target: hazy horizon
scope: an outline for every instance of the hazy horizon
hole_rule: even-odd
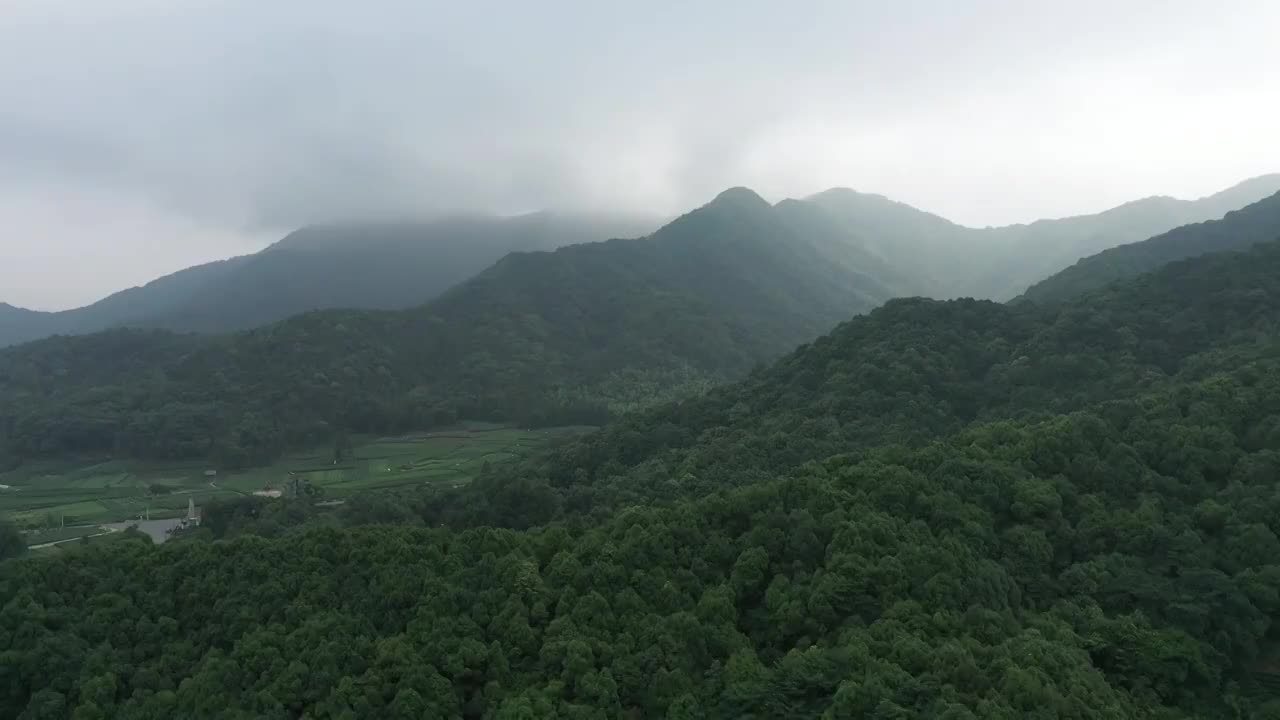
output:
[[[1272,124],[1280,103],[1269,76],[1280,55],[1270,36],[1280,21],[1280,6],[1267,2],[1015,3],[1011,2],[797,3],[656,3],[626,10],[573,1],[524,6],[388,1],[376,8],[286,0],[266,6],[244,0],[10,0],[0,19],[0,217],[5,221],[0,301],[37,310],[69,309],[193,264],[256,251],[299,225],[351,218],[423,216],[451,212],[610,211],[673,216],[742,184],[773,201],[843,186],[892,198],[968,226],[1000,225],[1091,213],[1154,194],[1195,199],[1280,168]]]

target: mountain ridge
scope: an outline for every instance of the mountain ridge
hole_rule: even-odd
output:
[[[514,251],[542,249],[639,234],[611,230],[640,230],[642,220],[605,214],[563,214],[544,211],[506,218],[477,215],[450,216],[426,223],[403,221],[338,223],[297,229],[259,252],[187,268],[119,292],[85,307],[59,312],[43,312],[0,304],[0,347],[54,335],[80,334],[117,326],[150,327],[186,332],[220,333],[259,326],[315,309],[334,308],[398,309],[420,305]],[[970,228],[881,195],[840,188],[771,204],[746,186],[727,188],[702,207],[705,212],[762,213],[771,209],[790,214],[823,238],[817,243],[827,260],[858,271],[862,285],[880,284],[898,296],[1014,298],[1037,282],[1102,249],[1144,240],[1184,224],[1214,219],[1267,190],[1280,191],[1280,173],[1246,179],[1222,191],[1191,201],[1158,196],[1140,199],[1097,213],[1000,227]],[[822,208],[827,218],[812,217],[812,208]]]
[[[1220,218],[1224,214],[1280,190],[1280,174],[1265,174],[1237,183],[1228,188],[1194,200],[1155,196],[1138,199],[1095,213],[1037,220],[1030,223],[982,227],[965,226],[881,195],[836,187],[806,198],[833,213],[866,248],[896,268],[918,267],[919,278],[911,293],[942,299],[965,296],[1001,300],[1012,299],[1031,285],[1078,260],[1107,248],[1143,240],[1185,224]]]
[[[8,678],[0,687],[0,714],[136,718],[279,714],[355,717],[725,717],[1150,718],[1271,717],[1280,705],[1274,669],[1280,601],[1280,241],[1177,261],[1057,306],[901,297],[847,321],[728,385],[635,413],[517,464],[484,468],[469,484],[433,483],[354,496],[336,507],[307,498],[234,497],[203,504],[200,525],[158,548],[136,531],[0,566]],[[575,355],[603,341],[654,358],[698,346],[772,298],[758,274],[734,273],[735,261],[823,263],[823,242],[848,242],[828,216],[781,203],[767,212],[694,211],[651,238],[514,254],[419,311],[318,311],[228,337],[127,329],[42,341],[0,353],[0,440],[49,444],[98,436],[114,453],[184,428],[192,445],[228,431],[246,455],[283,423],[293,395],[314,401],[291,409],[330,418],[332,409],[376,423],[374,403],[395,396],[429,404],[447,366],[429,367],[412,389],[390,381],[438,353],[459,353],[458,367],[484,365],[488,350],[536,353],[530,365],[484,367],[498,392],[526,394],[527,370],[592,361]],[[819,283],[780,283],[777,299],[827,295]],[[655,328],[684,333],[690,344],[636,342]],[[518,323],[512,343],[492,345],[486,335]],[[421,343],[442,322],[464,332]],[[264,400],[256,406],[225,403],[229,391]],[[117,373],[153,381],[131,387],[112,383]],[[241,388],[247,372],[266,372],[257,386]],[[561,346],[553,338],[578,335],[589,341]],[[45,389],[47,406],[21,404]],[[363,380],[354,394],[330,391]]]
[[[1255,244],[1280,239],[1280,191],[1273,195],[1236,210],[1229,211],[1222,218],[1180,226],[1167,232],[1139,242],[1114,247],[1081,259],[1072,265],[1028,288],[1018,299],[1051,303],[1099,289],[1110,283],[1154,270],[1167,263],[1214,252],[1245,249]]]
[[[260,325],[313,309],[340,307],[394,309],[422,303],[510,252],[635,235],[606,228],[638,229],[639,221],[583,216],[584,227],[575,229],[573,216],[543,212],[510,217],[452,216],[430,222],[341,223],[297,229],[259,252],[182,269],[80,308],[58,312],[33,311],[6,304],[0,307],[0,347],[58,334],[80,334],[115,326],[157,327],[182,331],[225,332]],[[784,200],[772,206],[751,189],[737,185],[720,193],[704,207],[762,210],[798,202],[821,206],[844,225],[851,262],[874,265],[899,294],[944,297],[967,295],[1003,299],[1098,249],[1147,238],[1188,221],[1209,219],[1270,188],[1280,192],[1280,173],[1255,177],[1194,201],[1160,197],[1143,198],[1098,213],[992,228],[970,228],[881,195],[834,187],[799,200]],[[453,243],[440,242],[435,255],[421,253],[410,239],[433,233],[454,236]],[[1122,228],[1091,228],[1091,224],[1124,219]],[[507,238],[491,243],[485,232],[508,232]],[[380,277],[377,281],[352,281],[353,274]],[[1015,237],[1048,233],[1050,238]],[[414,273],[433,272],[426,280]]]
[[[1223,207],[1223,213],[1233,210],[1280,191],[1280,173],[1265,173],[1238,182],[1224,189],[1194,198],[1182,198],[1173,195],[1159,194],[1140,197],[1094,212],[1088,212],[1037,219],[1027,222],[992,225],[966,225],[879,193],[858,190],[848,186],[836,186],[805,196],[799,199],[817,201],[832,198],[853,197],[895,206],[923,215],[927,215],[946,224],[970,230],[996,230],[1004,228],[1024,228],[1040,223],[1052,223],[1060,221],[1099,216],[1149,204],[1179,204],[1209,202]],[[1241,199],[1247,199],[1241,204],[1235,204]]]
[[[817,212],[803,215],[737,191],[681,216],[644,238],[575,244],[548,251],[512,253],[426,304],[409,310],[319,310],[225,336],[142,335],[126,332],[41,340],[0,352],[0,432],[8,431],[8,446],[23,457],[57,447],[70,452],[107,452],[159,457],[217,456],[230,465],[264,461],[290,444],[323,441],[328,428],[378,432],[443,424],[462,419],[486,419],[533,424],[598,423],[613,415],[733,378],[885,300],[896,292],[852,261],[839,227]]]
[[[461,520],[463,524],[507,524],[517,508],[496,509],[503,484],[541,477],[558,500],[538,503],[542,509],[567,506],[575,495],[588,492],[602,512],[633,504],[651,504],[716,493],[727,488],[769,480],[823,458],[858,454],[876,446],[914,447],[964,431],[976,423],[996,423],[1015,419],[1040,420],[1168,389],[1173,384],[1199,381],[1259,364],[1280,364],[1280,239],[1252,246],[1180,260],[1054,307],[963,299],[900,298],[848,321],[741,380],[627,416],[544,457],[456,493],[445,493],[433,522]],[[1264,447],[1277,428],[1273,422],[1255,427],[1256,443]],[[516,521],[516,528],[555,520],[552,516]]]
[[[261,325],[314,309],[333,307],[396,309],[420,305],[515,249],[542,249],[611,237],[632,237],[651,229],[650,221],[638,216],[531,214],[509,217],[453,217],[427,221],[351,222],[298,228],[261,251],[185,268],[113,294],[87,306],[59,312],[26,311],[0,314],[0,347],[54,335],[79,334],[120,326],[151,327],[180,331],[225,332]]]

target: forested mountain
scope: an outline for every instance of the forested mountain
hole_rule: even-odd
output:
[[[1178,263],[1088,297],[1050,308],[969,300],[899,299],[849,322],[740,382],[628,417],[561,449],[545,466],[523,469],[522,478],[543,478],[545,484],[511,484],[502,476],[447,497],[432,517],[467,524],[530,525],[588,509],[606,513],[623,504],[698,496],[730,486],[771,479],[806,462],[853,450],[888,444],[915,445],[955,433],[976,422],[1046,418],[1110,400],[1134,397],[1280,354],[1280,243],[1267,243],[1247,253],[1223,253]],[[1264,439],[1279,426],[1271,422],[1256,429]]]
[[[1039,302],[1054,302],[1100,288],[1114,281],[1148,272],[1173,261],[1219,251],[1244,249],[1258,243],[1280,239],[1280,192],[1227,215],[1219,220],[1183,226],[1144,241],[1120,246],[1080,260],[1070,267],[1030,287],[1022,297]]]
[[[1193,258],[1061,306],[901,300],[856,319],[735,385],[635,416],[511,475],[495,475],[469,492],[411,499],[422,527],[305,527],[275,540],[244,534],[226,542],[180,541],[153,548],[142,537],[0,565],[0,714],[23,717],[183,717],[698,718],[1280,718],[1280,342],[1280,242],[1239,253]],[[485,495],[492,503],[477,512],[452,503]]]
[[[643,235],[655,222],[649,219],[612,215],[582,216],[537,213],[510,218],[454,218],[418,223],[354,223],[304,228],[259,253],[189,268],[74,310],[52,313],[31,311],[0,303],[0,347],[54,335],[84,334],[117,327],[155,328],[186,332],[217,333],[257,327],[311,310],[330,308],[401,309],[422,304],[513,251],[546,250],[567,245]],[[1220,218],[1225,213],[1280,191],[1280,175],[1267,175],[1193,202],[1161,197],[1143,199],[1101,213],[998,228],[968,228],[884,197],[836,188],[802,200],[780,202],[777,209],[823,236],[816,248],[838,264],[853,266],[900,294],[942,298],[966,296],[1004,300],[1079,259],[1118,245],[1136,242],[1182,225]]]
[[[897,294],[890,269],[845,244],[847,236],[823,215],[786,202],[774,208],[749,190],[733,189],[644,239],[574,245],[551,252],[515,253],[420,309],[399,312],[329,311],[307,313],[273,325],[223,337],[177,336],[156,331],[120,330],[81,337],[48,339],[0,352],[0,437],[10,454],[109,453],[165,458],[211,455],[229,466],[268,459],[290,443],[325,441],[335,428],[379,432],[477,418],[535,423],[600,422],[612,414],[733,378]]]
[[[331,308],[401,309],[420,305],[480,271],[511,251],[552,249],[565,245],[641,235],[652,230],[656,223],[639,217],[535,214],[507,218],[459,217],[426,222],[338,224],[303,228],[258,253],[192,267],[75,310],[47,313],[0,305],[0,347],[58,334],[82,334],[123,326],[194,332],[223,332],[259,326],[314,309]]]
[[[6,303],[0,302],[0,347],[46,336],[49,325],[49,314],[16,307]]]
[[[857,243],[915,280],[910,293],[935,298],[972,297],[1007,301],[1031,285],[1078,260],[1115,246],[1140,241],[1182,225],[1211,220],[1280,191],[1280,173],[1252,179],[1210,196],[1192,201],[1163,197],[1144,198],[1097,214],[1038,221],[1030,224],[988,228],[968,228],[880,196],[836,188],[808,198],[843,222]]]
[[[881,198],[842,191],[771,206],[749,190],[734,189],[645,239],[576,245],[553,252],[514,253],[426,306],[402,312],[330,311],[301,314],[280,323],[220,338],[168,337],[143,330],[123,330],[81,338],[56,338],[0,353],[0,447],[13,456],[103,452],[166,458],[210,455],[231,466],[268,459],[290,444],[323,441],[340,429],[380,432],[472,418],[531,423],[598,422],[624,411],[686,394],[736,376],[888,298],[940,289],[934,277],[975,277],[990,261],[973,247],[1006,245],[965,239],[972,232],[1012,237],[1012,229],[973,231]],[[229,261],[235,272],[206,265],[187,274],[230,273],[247,285],[225,295],[244,309],[273,306],[261,294],[266,285],[253,279],[297,265],[299,255],[315,254],[323,267],[351,246],[347,233],[331,228],[289,238],[260,255]],[[1261,180],[1193,204],[1169,199],[1136,204],[1097,216],[1034,224],[1040,235],[1070,236],[1069,228],[1140,227],[1159,214],[1136,209],[1153,203],[1182,213],[1209,212],[1266,184]],[[150,298],[177,297],[192,285],[171,276],[138,293]],[[408,276],[364,297],[389,304],[407,301]],[[1268,224],[1253,207],[1225,221],[1224,232],[1234,233],[1245,217],[1252,237]],[[553,227],[549,219],[525,217],[507,239],[542,237],[531,226]],[[395,247],[400,231],[390,228],[378,247]],[[147,302],[124,299],[119,301],[143,313]],[[334,293],[365,291],[337,282]],[[389,274],[418,272],[407,262]],[[194,310],[180,324],[201,325]],[[210,282],[222,295],[231,282]]]

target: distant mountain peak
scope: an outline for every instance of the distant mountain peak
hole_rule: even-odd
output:
[[[1116,246],[1079,260],[1074,264],[1034,284],[1025,291],[1021,297],[1041,302],[1056,302],[1083,295],[1112,283],[1157,269],[1172,262],[1216,252],[1245,250],[1257,244],[1276,240],[1280,218],[1280,192],[1238,209],[1227,211],[1224,217],[1180,226],[1142,241]],[[1195,202],[1211,202],[1214,197]],[[1266,189],[1260,183],[1253,188]]]
[[[604,241],[612,237],[636,237],[652,231],[658,220],[619,214],[540,213],[509,217],[470,215],[443,216],[432,220],[395,219],[338,221],[302,227],[260,252],[202,264],[152,280],[144,286],[122,290],[85,307],[51,313],[0,306],[0,348],[53,335],[85,334],[116,326],[162,328],[190,332],[225,332],[264,325],[301,313],[323,308],[402,309],[421,305],[514,251],[548,250],[564,245]]]
[[[957,225],[950,220],[880,194],[857,191],[847,187],[834,187],[806,197],[804,201],[835,211],[862,222],[870,221],[873,216],[885,219],[896,218],[928,223],[937,228],[958,229]]]
[[[829,207],[836,206],[904,210],[922,214],[932,214],[881,194],[862,192],[846,187],[834,187],[809,196],[804,200]]]
[[[1212,194],[1200,200],[1204,201],[1217,201],[1235,205],[1251,203],[1280,191],[1280,173],[1271,173],[1258,176],[1245,180],[1226,189]]]
[[[1220,192],[1229,192],[1239,188],[1260,186],[1269,188],[1274,187],[1280,188],[1280,172],[1275,173],[1267,173],[1244,180]]]
[[[762,206],[767,207],[771,205],[754,191],[744,186],[736,186],[725,190],[717,195],[707,206]]]
[[[886,196],[879,194],[861,192],[848,187],[840,186],[830,188],[811,195],[805,199],[812,200],[831,200],[845,198],[864,198],[882,200],[890,200]]]

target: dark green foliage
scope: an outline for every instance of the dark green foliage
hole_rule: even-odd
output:
[[[25,537],[14,524],[0,517],[0,560],[21,555],[26,552],[27,545]]]
[[[447,424],[466,418],[505,421],[528,425],[599,424],[616,413],[695,391],[736,376],[890,297],[895,291],[859,270],[839,246],[844,237],[834,225],[772,207],[747,190],[734,190],[644,239],[578,245],[547,253],[516,253],[422,308],[402,312],[332,311],[307,313],[281,323],[225,337],[175,336],[155,331],[121,330],[84,337],[49,339],[0,352],[0,445],[18,455],[89,453],[165,458],[208,456],[226,468],[264,462],[291,444],[331,444],[336,429],[377,433]]]
[[[565,216],[539,213],[511,218],[458,218],[416,223],[353,223],[302,228],[261,252],[189,268],[158,279],[142,287],[123,290],[87,307],[56,313],[35,312],[0,304],[0,347],[58,334],[83,334],[119,326],[158,328],[190,332],[223,332],[263,325],[306,311],[323,308],[369,308],[398,309],[419,305],[471,276],[511,251],[550,249],[568,244],[642,235],[657,224],[645,219],[603,216]]]
[[[643,240],[578,245],[551,253],[516,253],[423,308],[402,312],[334,311],[308,313],[256,330],[216,339],[123,329],[82,338],[55,338],[0,353],[0,461],[11,463],[24,457],[67,453],[165,458],[206,457],[227,468],[263,463],[291,445],[330,443],[336,431],[384,432],[442,425],[469,418],[533,425],[599,424],[621,413],[700,392],[819,334],[840,320],[904,292],[955,292],[924,266],[904,266],[906,256],[927,258],[966,278],[990,264],[980,247],[1009,249],[1009,242],[980,243],[956,257],[961,238],[936,234],[956,226],[880,198],[836,192],[772,207],[746,189],[735,189]],[[1026,233],[1106,234],[1106,227],[1144,228],[1187,214],[1208,214],[1258,188],[1252,186],[1187,205],[1168,200],[1179,212],[1146,214],[1129,205],[1101,215],[1027,226]],[[295,272],[271,271],[307,287],[333,284],[307,281],[310,257],[324,264],[351,242],[340,230],[316,228],[254,257],[255,267],[305,253]],[[246,288],[201,281],[227,299],[277,312],[252,289],[285,286],[244,272]],[[482,242],[487,225],[461,222],[449,232],[485,247],[506,246],[544,226],[525,218],[499,242]],[[374,246],[417,250],[402,228],[386,227]],[[355,274],[394,293],[405,284],[362,271]],[[965,359],[977,363],[950,395],[984,379],[974,374],[990,357]],[[397,272],[415,269],[414,262],[393,261]],[[139,296],[129,295],[126,306],[149,307]],[[195,304],[212,312],[224,306],[210,300]],[[186,319],[175,326],[214,329]],[[155,287],[178,287],[178,279],[167,279]],[[164,307],[182,305],[165,295]],[[889,367],[875,362],[872,375]]]
[[[228,499],[217,499],[206,502],[201,508],[201,523],[198,530],[187,533],[182,537],[193,537],[201,539],[217,539],[232,538],[246,533],[267,537],[278,537],[290,529],[318,519],[321,515],[320,510],[313,502],[320,496],[319,490],[308,483],[290,489],[287,498],[283,500],[271,500],[255,496],[241,496]]]
[[[156,547],[133,538],[0,565],[0,717],[222,718],[999,718],[1263,718],[1275,715],[1280,628],[1280,242],[1188,261],[1055,308],[975,302],[895,301],[728,387],[631,417],[536,464],[491,472],[465,491],[390,504],[386,496],[360,498],[334,517],[305,502],[247,499],[208,507],[199,536]]]
[[[1193,379],[1280,351],[1280,243],[1270,243],[1243,254],[1228,253],[1177,263],[1127,284],[1053,309],[975,301],[899,300],[840,326],[835,331],[742,381],[676,404],[629,416],[597,433],[568,444],[545,466],[527,470],[550,478],[549,492],[561,494],[561,507],[606,509],[621,503],[695,495],[728,485],[766,479],[809,460],[888,443],[915,444],[955,432],[976,421],[1045,416],[1153,390],[1184,377]],[[445,503],[442,519],[457,511],[466,522],[492,522],[479,515],[497,494],[482,481]]]
[[[156,547],[138,537],[0,564],[0,717],[150,717],[461,717],[467,719],[722,717],[1022,719],[1028,717],[1171,720],[1276,716],[1280,625],[1280,242],[1187,261],[1053,308],[971,301],[894,301],[736,383],[699,397],[630,416],[536,464],[492,471],[461,492],[359,498],[332,515],[303,500],[214,502],[195,536]],[[228,368],[274,368],[249,335],[200,349],[174,367],[207,379]],[[702,302],[732,324],[732,306],[756,306],[750,279],[730,272]],[[538,327],[590,329],[591,310],[549,303]],[[594,361],[616,352],[655,358],[649,342],[610,338],[587,345]],[[368,338],[347,345],[353,369],[407,359],[370,350]],[[594,268],[626,297],[627,272],[575,255],[574,277]],[[270,347],[311,370],[326,356],[299,341]],[[521,297],[565,297],[552,286],[526,267]],[[599,312],[654,330],[629,301]],[[685,242],[671,270],[700,258]],[[752,197],[732,193],[735,219]],[[496,313],[499,338],[516,331]],[[780,296],[782,313],[804,301]]]
[[[1275,643],[1280,591],[1280,454],[1252,431],[1280,414],[1280,375],[1274,362],[1040,423],[997,422],[913,451],[890,449],[814,463],[774,480],[665,508],[631,508],[588,530],[554,526],[522,532],[377,526],[350,530],[315,528],[274,540],[248,536],[220,544],[184,542],[91,547],[0,568],[1,715],[61,717],[91,707],[110,717],[619,717],[964,717],[1189,718],[1248,714],[1268,702],[1234,690]]]
[[[1173,261],[1220,251],[1246,249],[1255,244],[1280,239],[1280,193],[1228,214],[1224,218],[1180,227],[1147,240],[1112,248],[1080,260],[1073,265],[1027,289],[1022,298],[1039,302],[1056,302],[1095,290],[1115,281],[1149,272]]]

